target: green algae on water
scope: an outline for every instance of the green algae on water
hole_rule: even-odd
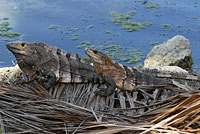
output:
[[[13,37],[20,36],[20,34],[15,32],[14,33],[6,32],[2,33],[1,31],[0,36]]]
[[[79,40],[79,37],[72,37],[71,40]]]
[[[156,42],[151,43],[152,46],[155,46],[159,44]]]
[[[94,25],[90,25],[86,28],[94,28]]]
[[[193,2],[193,4],[199,4],[199,2]]]
[[[136,67],[139,68],[143,68],[143,66],[140,62],[139,65],[138,63]]]
[[[81,42],[81,44],[89,45],[92,44],[88,41],[83,41],[85,42]]]
[[[135,11],[129,11],[128,14],[129,15],[131,16],[135,14]]]
[[[104,29],[104,33],[108,34],[112,32],[105,30]]]
[[[51,25],[47,28],[50,29],[55,29],[59,26],[55,25]]]
[[[13,28],[5,26],[0,26],[0,31],[7,31]]]
[[[78,34],[74,34],[74,37],[71,37],[71,40],[78,40],[79,39]]]
[[[153,24],[150,22],[143,22],[145,23],[136,22],[135,20],[131,20],[131,17],[135,12],[132,11],[126,14],[119,13],[115,11],[113,11],[112,10],[111,15],[113,18],[110,20],[114,23],[122,26],[122,29],[124,29],[129,32],[138,31],[138,30],[146,27],[147,26],[149,26]]]
[[[143,57],[144,59],[144,57],[140,50],[131,50],[127,48],[124,48],[118,45],[108,45],[110,46],[106,46],[102,48],[101,49],[105,51],[106,54],[112,58],[112,59],[117,60],[120,62],[125,62],[129,64],[134,64],[140,62]]]
[[[8,26],[10,24],[8,22],[4,22],[0,25],[3,26]]]
[[[6,17],[4,18],[2,19],[4,20],[8,20],[10,19]]]
[[[129,19],[130,19],[130,15],[126,14],[119,13],[115,11],[112,11],[111,14],[111,16],[115,17],[111,20],[115,21],[114,20],[118,21],[118,20],[121,21],[125,21]],[[119,23],[120,23],[121,22],[119,22]]]
[[[11,42],[13,40],[7,39],[2,39],[7,42]]]
[[[144,22],[143,24],[147,26],[149,26],[153,24],[150,22]]]
[[[165,28],[169,28],[172,27],[168,24],[162,24],[162,27]]]
[[[77,32],[75,31],[82,29],[78,27],[67,27],[67,29],[66,27],[67,31],[73,32]]]
[[[126,14],[123,14],[113,11],[112,10],[111,15],[113,18],[111,20],[112,22],[123,26],[123,24],[127,22],[130,18],[130,15]]]
[[[7,37],[13,37],[20,36],[20,34],[15,32],[9,32],[10,28],[11,29],[13,28],[9,27],[9,22],[6,21],[10,19],[8,18],[3,18],[2,20],[1,18],[0,29],[0,36]],[[8,41],[10,39],[4,39],[4,41]]]
[[[7,22],[2,22],[0,26],[0,31],[7,31],[13,28],[7,26],[10,24]]]
[[[145,8],[152,8],[159,9],[160,7],[160,5],[158,4],[153,3],[146,5]]]
[[[199,18],[197,17],[192,17],[192,20],[197,20]]]

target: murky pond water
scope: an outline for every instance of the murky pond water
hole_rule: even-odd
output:
[[[193,67],[199,72],[198,68],[200,65],[200,17],[200,2],[197,0],[150,0],[146,3],[142,2],[142,0],[58,0],[28,0],[24,1],[18,0],[0,0],[0,24],[13,29],[0,30],[0,37],[0,67],[12,65],[12,60],[16,59],[6,48],[6,44],[8,41],[21,40],[32,42],[44,42],[52,46],[58,47],[72,53],[77,53],[86,57],[82,49],[77,49],[85,45],[87,46],[99,47],[103,51],[107,49],[116,53],[120,50],[120,52],[131,50],[131,52],[139,54],[140,63],[143,63],[143,60],[141,54],[145,57],[152,48],[154,44],[158,43],[159,44],[178,34],[184,36],[190,40],[194,61],[195,63]],[[129,20],[134,20],[139,23],[149,22],[153,24],[140,29],[135,29],[138,31],[129,32],[123,28],[123,26],[113,23],[111,13],[113,11],[125,15],[129,15]],[[11,33],[19,33],[21,36],[11,37],[6,37],[6,31],[7,30]],[[152,3],[157,4],[161,8],[145,8]],[[122,63],[130,66],[134,66],[138,64],[128,64],[125,59]],[[127,14],[129,13],[133,13],[134,10],[134,14]],[[162,24],[167,24],[166,27]],[[117,55],[113,55],[114,58]]]

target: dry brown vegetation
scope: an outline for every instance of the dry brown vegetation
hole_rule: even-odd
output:
[[[98,97],[93,95],[92,101],[88,101],[92,98],[88,93],[94,93],[91,91],[96,90],[95,86],[89,88],[89,86],[81,87],[80,85],[72,89],[76,85],[67,85],[66,90],[71,90],[69,94],[65,94],[66,98],[71,96],[71,99],[67,99],[63,100],[50,94],[39,85],[36,83],[30,83],[21,85],[5,84],[0,84],[0,102],[1,124],[1,128],[3,132],[14,133],[34,133],[57,134],[73,134],[77,133],[92,134],[131,134],[140,133],[144,134],[146,133],[157,134],[161,133],[176,134],[200,133],[200,95],[199,90],[195,90],[187,86],[176,83],[177,87],[169,85],[155,86],[140,86],[137,91],[132,93],[130,92],[116,91],[114,95],[107,97]],[[71,100],[76,97],[77,97],[76,102]],[[168,94],[172,94],[170,96],[164,97]],[[159,90],[163,91],[158,94]],[[114,102],[111,98],[114,97]],[[98,104],[102,107],[96,105]]]

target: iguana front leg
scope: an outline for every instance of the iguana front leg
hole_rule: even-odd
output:
[[[45,89],[49,89],[50,87],[54,87],[56,84],[56,76],[54,72],[48,69],[40,69],[39,72],[39,74],[36,79]]]
[[[108,86],[107,88],[99,86],[98,89],[99,87],[99,91],[96,92],[97,95],[103,96],[107,96],[111,95],[114,91],[116,87],[116,83],[115,82],[111,76],[112,75],[107,74],[104,76],[104,80],[107,82]]]
[[[16,84],[22,84],[31,82],[37,78],[38,76],[38,74],[36,73],[34,74],[28,79],[16,81]]]

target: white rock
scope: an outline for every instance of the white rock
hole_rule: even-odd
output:
[[[8,67],[0,68],[0,82],[9,82],[11,80],[16,80],[14,79],[18,78],[22,76],[22,72],[18,65],[17,65],[13,67]]]
[[[190,49],[190,44],[189,40],[182,36],[178,35],[170,39],[162,44],[154,47],[148,55],[144,62],[144,67],[153,66],[178,66],[184,69],[188,70],[192,70],[192,66],[193,62],[192,53]]]

